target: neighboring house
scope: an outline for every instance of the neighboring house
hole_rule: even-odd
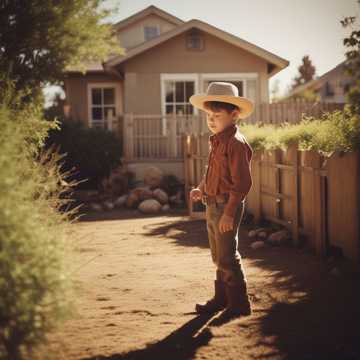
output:
[[[350,88],[353,83],[353,79],[345,72],[345,64],[346,60],[345,60],[338,65],[321,76],[306,83],[297,87],[288,94],[287,97],[288,98],[295,95],[300,95],[303,91],[307,90],[311,90],[319,96],[319,101],[327,103],[339,103],[341,104],[346,103],[346,94]]]
[[[184,21],[152,5],[143,10],[115,24],[114,28],[118,34],[119,44],[126,49],[125,54],[111,57],[104,63],[87,64],[86,74],[82,74],[76,69],[69,69],[65,74],[65,90],[69,113],[72,118],[79,119],[89,126],[107,127],[107,118],[114,116],[122,120],[121,124],[124,143],[124,162],[136,164],[136,171],[139,175],[147,164],[155,164],[161,167],[167,172],[183,177],[183,156],[181,142],[181,132],[191,129],[195,131],[204,131],[203,127],[197,127],[198,117],[203,115],[187,101],[192,94],[205,91],[210,81],[230,81],[238,87],[240,96],[246,96],[255,101],[256,110],[249,121],[256,121],[256,116],[260,103],[269,103],[269,79],[290,64],[288,61],[260,47],[202,21],[195,19]]]

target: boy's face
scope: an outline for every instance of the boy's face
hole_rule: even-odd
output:
[[[206,112],[206,116],[207,124],[211,132],[216,134],[220,132],[230,125],[234,123],[237,118],[239,111],[238,110],[234,110],[230,113],[223,109],[218,109],[220,110],[213,111],[209,109],[206,109],[205,112]]]

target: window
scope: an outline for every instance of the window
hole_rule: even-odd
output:
[[[104,87],[92,86],[90,89],[90,127],[96,127],[107,128],[107,124],[106,120],[116,115],[115,94],[115,87]]]
[[[190,96],[194,94],[195,81],[179,80],[165,80],[165,102],[165,113],[168,114],[189,115],[193,114],[193,106],[189,102]]]
[[[155,25],[156,26],[144,26],[144,35],[145,41],[149,40],[160,35],[160,31],[159,26]]]
[[[206,91],[206,89],[209,84],[210,83],[216,81],[224,81],[229,82],[235,85],[238,89],[239,93],[238,95],[240,96],[244,96],[244,82],[242,81],[238,81],[220,80],[206,80],[205,84],[204,82],[205,88],[204,90]]]
[[[326,82],[325,87],[325,96],[332,97],[330,96],[334,96],[334,91],[330,83],[328,82]]]
[[[186,48],[189,50],[203,50],[204,46],[203,36],[200,33],[196,32],[195,33],[191,33],[186,36]]]

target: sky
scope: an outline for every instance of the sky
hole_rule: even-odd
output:
[[[348,16],[356,16],[360,19],[360,4],[355,0],[241,0],[224,0],[220,1],[202,0],[106,0],[103,6],[110,7],[117,6],[117,11],[108,19],[115,23],[149,6],[154,5],[185,21],[193,19],[199,19],[256,45],[289,61],[290,65],[271,78],[269,84],[269,91],[273,89],[276,81],[279,85],[280,95],[284,94],[290,85],[293,79],[298,73],[298,68],[301,64],[303,56],[308,55],[316,69],[316,76],[320,76],[334,67],[344,60],[346,48],[343,44],[343,40],[350,32],[350,28],[344,29],[339,21]]]
[[[284,92],[298,73],[298,68],[304,55],[309,55],[316,69],[316,75],[321,75],[330,70],[345,59],[345,53],[346,49],[343,44],[343,40],[349,33],[349,29],[344,29],[340,22],[345,16],[360,16],[360,6],[356,0],[231,0],[214,1],[208,0],[155,0],[151,1],[141,0],[106,0],[106,6],[117,6],[119,13],[112,15],[111,20],[115,22],[123,19],[149,6],[154,5],[185,21],[193,19],[199,19],[263,48],[289,61],[290,65],[270,79],[270,91],[278,78],[281,93]]]

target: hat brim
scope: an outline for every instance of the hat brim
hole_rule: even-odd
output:
[[[204,111],[206,111],[203,105],[207,101],[219,101],[234,104],[240,108],[239,118],[244,119],[252,114],[254,107],[254,103],[249,99],[245,97],[234,96],[224,95],[212,95],[200,94],[196,94],[189,97],[189,102],[194,106]]]

